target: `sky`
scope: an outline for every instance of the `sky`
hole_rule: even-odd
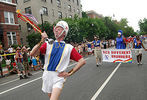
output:
[[[128,25],[133,27],[135,31],[139,30],[139,26],[138,23],[140,19],[142,19],[147,18],[147,0],[81,0],[82,8],[83,11],[87,11],[92,10],[96,11],[98,14],[102,14],[104,16],[111,16],[112,18],[118,20],[119,22],[121,18],[127,18],[128,22]],[[113,13],[116,16],[114,17],[113,18]]]

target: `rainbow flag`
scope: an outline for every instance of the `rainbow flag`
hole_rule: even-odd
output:
[[[125,61],[120,59],[118,59],[112,62],[115,63],[119,62],[126,63],[132,63],[132,58],[130,58],[126,60]]]

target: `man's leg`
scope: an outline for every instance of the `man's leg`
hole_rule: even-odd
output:
[[[141,63],[142,59],[142,54],[139,54],[140,65],[141,64],[143,63]]]
[[[140,54],[140,63],[142,60],[142,54]]]
[[[101,66],[102,64],[102,56],[101,51],[100,49],[98,56],[99,54],[99,62]]]
[[[100,55],[99,60],[99,64],[102,65],[102,60]]]
[[[96,59],[96,65],[98,68],[98,64],[99,60],[98,57],[98,53],[96,49],[94,52]]]
[[[26,62],[26,69],[28,76],[32,76],[31,72],[30,74],[29,64],[30,63]]]
[[[57,88],[53,88],[52,94],[51,95],[50,100],[59,100],[59,95],[60,97],[61,91],[63,89]]]
[[[139,55],[136,56],[137,58],[138,65],[140,63],[140,59]]]

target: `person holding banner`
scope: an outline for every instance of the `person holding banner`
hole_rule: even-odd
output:
[[[146,50],[143,44],[141,39],[140,41],[140,37],[138,36],[137,35],[135,40],[134,38],[133,47],[133,48],[137,49],[135,51],[137,59],[137,60],[138,65],[143,63],[141,63],[142,57],[142,46],[146,52],[147,50],[147,48]]]
[[[122,34],[124,33],[122,32],[124,31],[120,30],[118,32],[118,37],[116,39],[116,49],[126,49],[126,46],[125,41]]]
[[[54,33],[56,40],[52,43],[54,44],[50,44],[47,42],[45,42],[45,39],[48,37],[46,33],[45,32],[41,33],[42,39],[41,37],[41,42],[36,45],[35,46],[32,50],[30,54],[32,56],[38,55],[41,53],[45,55],[45,60],[43,76],[42,77],[43,81],[42,88],[43,92],[48,93],[50,100],[58,100],[66,78],[70,76],[77,71],[85,64],[85,60],[83,58],[76,50],[72,45],[68,44],[67,44],[63,41],[64,39],[67,35],[69,29],[68,24],[64,21],[59,21],[54,28]],[[78,62],[77,64],[71,71],[67,72],[65,71],[67,68],[70,61],[70,59],[74,60]]]
[[[100,40],[99,41],[99,37],[94,36],[94,42],[93,40],[94,48],[95,46],[94,52],[96,59],[96,66],[99,67],[97,66],[102,65],[102,57],[101,50],[102,44]]]

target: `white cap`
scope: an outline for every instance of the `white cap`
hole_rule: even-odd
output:
[[[54,29],[58,26],[62,27],[64,29],[60,35],[60,36],[56,37],[59,38],[64,32],[66,33],[65,37],[66,37],[68,33],[69,27],[67,23],[68,22],[63,21],[59,21],[56,25]]]
[[[119,32],[117,33],[121,35],[121,32]]]

